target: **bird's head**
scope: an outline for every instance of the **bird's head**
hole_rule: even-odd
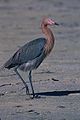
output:
[[[42,23],[47,26],[48,25],[59,25],[56,21],[50,18],[45,18],[47,17],[43,18],[43,19]]]

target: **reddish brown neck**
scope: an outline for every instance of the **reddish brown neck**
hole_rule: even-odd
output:
[[[42,31],[45,35],[47,41],[45,46],[45,50],[47,54],[50,53],[50,52],[52,49],[54,45],[54,36],[51,30],[50,31],[50,27],[49,29],[47,25],[42,23],[41,25]]]

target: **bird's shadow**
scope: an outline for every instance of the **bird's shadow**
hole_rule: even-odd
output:
[[[80,90],[76,90],[74,91],[58,91],[46,92],[35,93],[36,95],[45,96],[68,96],[70,94],[75,94],[80,93]]]

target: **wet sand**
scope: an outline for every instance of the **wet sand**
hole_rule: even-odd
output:
[[[57,26],[51,27],[51,28],[55,35],[55,45],[53,50],[51,53],[44,61],[37,70],[33,71],[33,83],[35,91],[35,93],[39,94],[40,98],[30,100],[28,96],[25,95],[25,89],[21,90],[24,87],[22,83],[19,79],[15,74],[13,70],[7,71],[9,70],[1,71],[0,74],[0,119],[3,120],[79,120],[80,118],[80,1],[78,0],[43,0],[34,0],[36,1],[30,0],[1,0],[0,3],[0,66],[2,66],[8,58],[10,58],[15,51],[19,49],[19,47],[25,44],[25,43],[38,37],[44,36],[41,31],[40,26],[41,20],[43,16],[48,16],[55,19],[60,25],[61,26],[55,27]],[[20,72],[29,86],[30,89],[30,85],[28,79],[28,75],[29,74]],[[58,80],[54,80],[54,78],[56,79]]]

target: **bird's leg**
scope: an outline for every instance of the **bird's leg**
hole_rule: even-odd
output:
[[[29,73],[29,79],[32,91],[33,99],[35,96],[33,86],[32,81],[31,70]]]
[[[26,83],[21,76],[18,71],[16,67],[15,70],[16,73],[19,77],[25,86],[26,90],[26,94],[30,95],[29,94],[29,89]]]

